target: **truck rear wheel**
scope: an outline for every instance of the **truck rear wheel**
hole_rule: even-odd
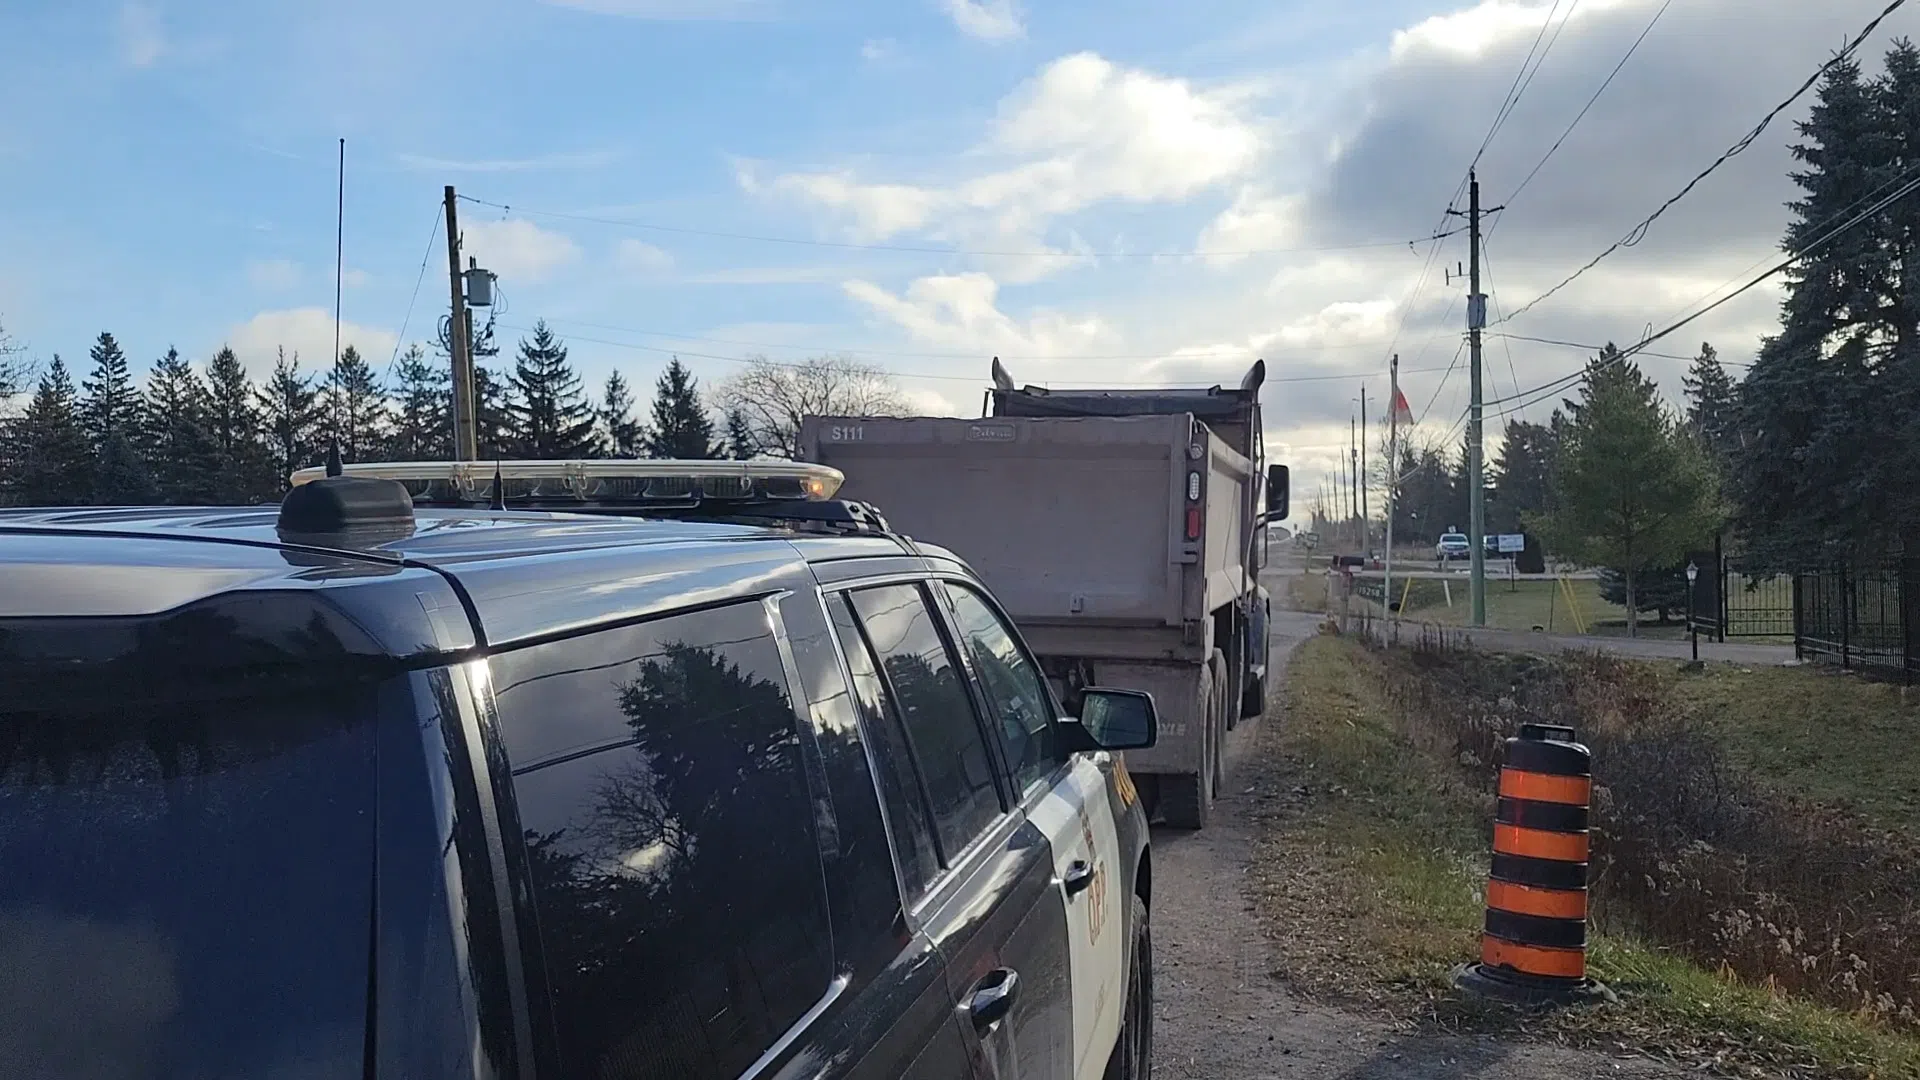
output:
[[[1226,654],[1222,649],[1216,648],[1211,653],[1208,666],[1211,673],[1216,700],[1224,700],[1231,683],[1229,679]],[[1220,709],[1224,719],[1224,730],[1231,731],[1237,726],[1238,717],[1235,709]]]
[[[1159,804],[1166,823],[1171,827],[1197,830],[1205,827],[1210,816],[1217,774],[1216,759],[1220,738],[1217,697],[1212,667],[1201,671],[1199,692],[1195,703],[1194,722],[1201,732],[1201,750],[1195,772],[1190,774],[1162,774],[1159,778]]]

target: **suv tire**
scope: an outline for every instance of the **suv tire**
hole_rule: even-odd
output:
[[[1101,1080],[1151,1080],[1153,1051],[1153,1021],[1154,1011],[1152,945],[1147,905],[1137,893],[1131,896],[1130,921],[1132,932],[1132,947],[1122,1027]]]

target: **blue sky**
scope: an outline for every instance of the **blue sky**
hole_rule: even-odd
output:
[[[1459,291],[1403,244],[1433,227],[1527,53],[1550,33],[1556,45],[1483,160],[1492,201],[1538,160],[1659,6],[1652,0],[1397,0],[1361,5],[1325,0],[1104,0],[471,0],[463,4],[12,1],[0,8],[0,79],[0,324],[35,356],[80,359],[99,330],[111,329],[140,366],[173,346],[198,359],[231,342],[258,371],[282,344],[311,367],[331,359],[336,139],[347,138],[346,333],[383,366],[398,340],[425,337],[446,305],[444,246],[429,247],[443,185],[513,210],[462,204],[467,249],[501,274],[508,329],[548,318],[593,383],[616,366],[643,384],[677,351],[707,380],[725,378],[740,357],[852,352],[893,372],[927,411],[975,410],[990,355],[1005,356],[1017,379],[1058,383],[1234,380],[1256,354],[1282,379],[1267,395],[1270,438],[1294,456],[1308,486],[1338,451],[1362,379],[1379,395],[1387,352],[1403,354],[1408,395],[1441,439],[1458,413],[1461,379],[1440,374],[1457,347]],[[1488,246],[1508,303],[1542,292],[1716,154],[1866,18],[1864,1],[1692,0],[1676,5]],[[1516,325],[1516,333],[1578,341],[1628,340],[1770,252],[1784,223],[1784,125],[1646,245]],[[1572,371],[1579,352],[1509,341],[1489,353],[1490,379],[1511,389]],[[1760,289],[1699,327],[1730,360],[1752,354],[1778,297]],[[1677,367],[1649,369],[1677,392]]]

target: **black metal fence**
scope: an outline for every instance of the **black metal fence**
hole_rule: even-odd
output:
[[[1795,639],[1796,653],[1804,659],[1837,663],[1844,667],[1890,670],[1911,682],[1920,668],[1916,647],[1920,632],[1920,558],[1907,557],[1872,565],[1841,566],[1828,570],[1801,572],[1794,577]]]

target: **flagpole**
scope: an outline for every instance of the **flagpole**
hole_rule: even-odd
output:
[[[1397,494],[1397,430],[1400,407],[1400,394],[1397,383],[1398,357],[1396,353],[1391,360],[1389,405],[1390,429],[1388,460],[1387,518],[1385,532],[1384,586],[1383,599],[1384,615],[1390,619],[1394,616],[1392,587],[1393,533]]]

